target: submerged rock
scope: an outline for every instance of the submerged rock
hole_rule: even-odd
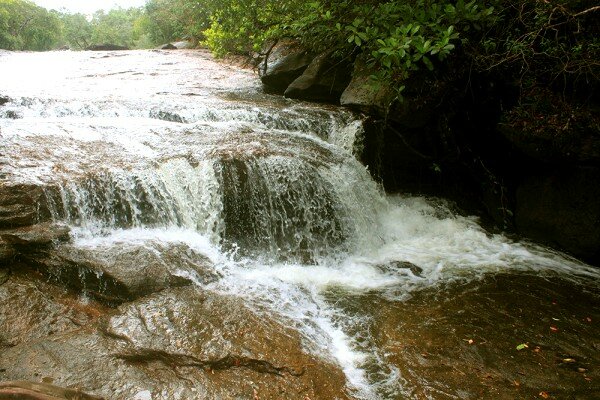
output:
[[[388,302],[377,299],[363,306],[371,312],[373,324],[370,331],[384,354],[384,361],[396,366],[402,379],[404,392],[412,395],[389,398],[536,399],[542,389],[552,393],[552,397],[568,399],[590,399],[597,398],[600,370],[589,366],[598,365],[597,330],[593,322],[598,318],[598,292],[590,286],[582,287],[568,280],[555,277],[508,273],[494,275],[471,283],[458,282],[413,293],[410,299],[403,302]],[[564,366],[567,356],[572,366],[582,363],[585,373]],[[528,343],[528,348],[519,352],[516,347],[521,343]],[[554,334],[549,326],[556,326],[561,330]]]
[[[0,379],[20,379],[35,380],[41,378],[63,386],[75,386],[87,392],[113,399],[132,399],[142,393],[155,399],[185,399],[194,398],[213,399],[236,398],[287,399],[307,398],[316,399],[347,399],[344,374],[338,367],[305,352],[298,333],[276,321],[272,316],[262,313],[258,314],[243,304],[244,300],[236,297],[200,292],[196,288],[188,287],[165,291],[123,306],[96,331],[71,333],[20,345],[4,351],[0,358]]]
[[[78,390],[62,388],[48,384],[42,383],[19,381],[0,383],[0,399],[17,399],[40,400],[103,400],[99,397],[88,395]]]
[[[0,286],[7,282],[9,280],[11,272],[10,269],[4,268],[0,268]]]
[[[380,267],[387,270],[391,269],[397,272],[402,270],[409,271],[413,275],[417,277],[422,277],[423,269],[415,264],[405,261],[393,261]]]

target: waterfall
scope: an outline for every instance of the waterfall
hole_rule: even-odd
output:
[[[174,247],[169,259],[183,276],[191,276],[183,261],[185,251],[209,256],[220,279],[211,283],[196,282],[204,289],[238,296],[259,312],[270,311],[299,331],[307,349],[340,365],[355,396],[363,399],[393,398],[408,394],[406,379],[387,359],[370,331],[371,315],[358,307],[361,296],[375,296],[391,303],[403,301],[416,291],[438,285],[473,281],[494,273],[510,271],[559,274],[569,280],[598,279],[598,271],[564,255],[527,242],[516,242],[501,234],[491,234],[481,227],[476,218],[459,216],[443,201],[405,195],[385,195],[357,158],[365,134],[361,117],[337,107],[307,104],[263,94],[253,75],[246,71],[227,71],[212,61],[181,55],[177,66],[153,80],[153,66],[165,55],[139,52],[107,67],[83,53],[51,54],[48,76],[41,78],[33,73],[29,82],[1,84],[11,101],[0,109],[2,152],[2,181],[42,187],[51,219],[72,227],[72,245],[83,251],[127,251],[142,247],[157,250]],[[135,74],[108,75],[104,68],[139,72]],[[0,71],[17,74],[20,64],[6,66]],[[28,69],[38,55],[23,54]]]

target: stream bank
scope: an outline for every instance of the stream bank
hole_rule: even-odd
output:
[[[597,265],[600,261],[600,166],[600,123],[596,103],[569,103],[549,90],[537,90],[525,93],[514,83],[505,81],[503,76],[475,72],[457,56],[434,72],[420,72],[413,75],[403,92],[403,101],[394,100],[393,90],[384,86],[375,89],[369,77],[370,73],[362,56],[352,60],[337,60],[331,52],[312,55],[295,42],[283,40],[264,53],[268,56],[255,62],[267,91],[298,99],[340,104],[365,114],[367,121],[360,159],[389,193],[408,193],[445,197],[455,201],[460,208],[479,215],[499,229],[518,234],[546,244]]]

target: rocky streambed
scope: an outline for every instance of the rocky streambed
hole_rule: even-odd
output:
[[[0,75],[15,78],[0,82],[0,383],[0,396],[29,395],[33,398],[178,399],[402,399],[559,398],[592,399],[599,395],[599,270],[533,243],[517,242],[501,234],[493,234],[443,200],[407,196],[385,196],[357,159],[365,133],[360,116],[336,107],[304,103],[264,94],[252,72],[217,63],[204,51],[103,53],[0,53]]]

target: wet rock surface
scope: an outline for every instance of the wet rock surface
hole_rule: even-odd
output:
[[[74,390],[62,388],[48,384],[22,381],[16,381],[12,382],[0,383],[0,398],[4,399],[39,400],[103,400],[95,396],[88,395],[78,390]]]
[[[0,354],[3,348],[12,347],[46,337],[77,330],[90,324],[106,311],[104,307],[92,301],[79,299],[75,294],[64,289],[47,283],[32,273],[27,276],[17,273],[0,278],[0,330]]]
[[[393,304],[374,299],[373,309],[377,309],[375,339],[386,352],[386,359],[399,368],[409,398],[455,398],[467,399],[500,398],[504,399],[537,398],[542,391],[548,393],[550,398],[591,399],[600,394],[598,349],[600,345],[594,332],[597,323],[599,298],[592,287],[584,290],[557,277],[546,278],[527,274],[510,276],[502,274],[484,281],[444,286],[438,290],[429,290],[416,294],[406,302]],[[589,307],[582,308],[576,305],[586,303]],[[526,343],[520,351],[516,347]]]
[[[109,303],[119,303],[157,292],[167,288],[190,285],[193,281],[207,283],[217,280],[218,274],[213,271],[211,262],[204,256],[181,246],[163,246],[159,245],[131,248],[125,246],[120,250],[110,247],[80,248],[67,243],[46,249],[29,252],[21,256],[24,262],[56,282]]]
[[[0,238],[7,244],[20,247],[41,246],[50,244],[54,242],[67,241],[69,237],[70,228],[66,225],[54,223],[43,223],[24,227],[1,231],[0,232]]]
[[[8,265],[10,264],[12,259],[16,256],[17,252],[11,244],[7,243],[2,239],[0,239],[0,268],[4,265]]]
[[[0,379],[42,380],[66,387],[77,387],[89,393],[113,399],[130,399],[143,393],[151,395],[153,399],[200,398],[214,399],[237,398],[293,399],[297,398],[334,399],[346,399],[344,375],[337,367],[304,352],[297,333],[275,321],[267,314],[258,314],[243,305],[238,298],[199,291],[194,287],[169,290],[122,306],[100,324],[100,329],[88,328],[77,332],[55,335],[46,339],[21,344],[0,353]]]
[[[45,197],[42,188],[36,185],[16,184],[12,184],[3,182],[0,186],[0,229],[7,229],[24,226],[29,226],[47,220],[49,216],[45,201]]]

